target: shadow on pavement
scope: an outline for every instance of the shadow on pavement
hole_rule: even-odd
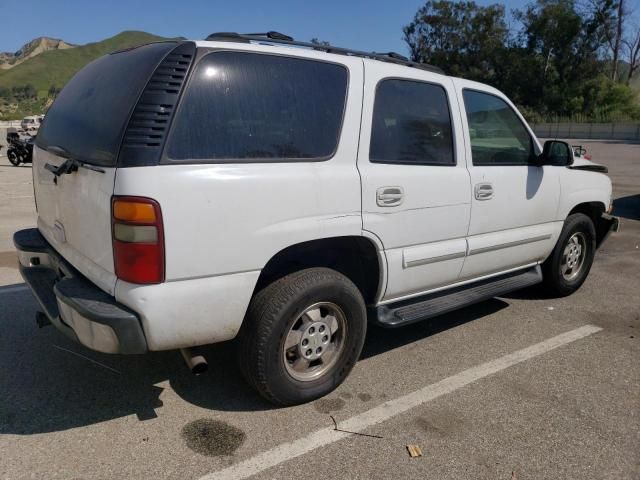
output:
[[[514,291],[500,296],[503,298],[510,299],[533,300],[543,300],[548,299],[559,298],[551,294],[546,290],[542,284],[538,284],[519,290]]]
[[[272,405],[266,402],[245,383],[235,365],[232,342],[202,347],[209,363],[209,372],[196,378],[187,370],[178,351],[126,356],[100,354],[73,343],[52,327],[38,329],[35,323],[36,302],[22,283],[0,288],[0,434],[26,435],[64,430],[90,425],[125,416],[136,415],[139,420],[156,418],[156,409],[163,407],[159,397],[164,387],[156,384],[167,381],[178,396],[187,402],[206,409],[225,411],[256,411],[274,409]],[[496,312],[508,306],[506,302],[495,299],[424,322],[391,331],[370,326],[362,357],[369,358]]]
[[[507,302],[494,298],[487,301],[451,312],[447,314],[395,329],[388,329],[369,324],[367,338],[360,358],[364,359],[372,357],[442,332],[495,313],[509,306]]]
[[[614,207],[613,215],[629,219],[636,220],[640,220],[640,194],[632,195],[615,199],[613,203]]]

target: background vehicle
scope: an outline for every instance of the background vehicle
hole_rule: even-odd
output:
[[[8,147],[7,150],[7,157],[12,165],[17,166],[21,163],[30,163],[32,162],[34,138],[30,136],[22,136],[13,128],[7,129],[7,134],[6,138]]]
[[[572,145],[572,147],[574,158],[578,159],[579,158],[583,158],[590,161],[592,159],[591,155],[587,154],[587,152],[586,148],[581,145]]]
[[[395,328],[543,281],[554,294],[569,295],[584,283],[598,246],[618,221],[607,215],[611,202],[611,182],[600,167],[585,160],[575,165],[569,144],[552,140],[542,148],[521,115],[502,93],[483,84],[446,76],[435,67],[414,64],[396,54],[380,55],[294,41],[273,31],[265,35],[214,34],[205,41],[156,43],[104,56],[79,72],[58,96],[39,132],[34,157],[34,182],[39,227],[14,234],[22,272],[43,307],[40,323],[48,322],[89,348],[109,353],[133,353],[180,348],[193,371],[202,371],[205,362],[190,347],[236,338],[239,365],[250,384],[273,403],[288,405],[311,400],[330,392],[346,378],[361,352],[368,321]]]
[[[42,116],[26,116],[21,122],[21,127],[24,131],[29,132],[37,131],[41,124],[42,120]]]

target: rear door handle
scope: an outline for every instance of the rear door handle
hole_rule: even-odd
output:
[[[392,187],[381,187],[377,189],[376,197],[377,205],[383,207],[397,206],[402,204],[404,196],[404,192],[403,188],[398,186]]]
[[[474,190],[475,198],[478,200],[488,200],[493,198],[494,192],[493,185],[490,183],[484,182],[486,183],[480,183],[476,184]]]

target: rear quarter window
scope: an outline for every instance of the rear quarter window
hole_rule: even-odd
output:
[[[332,63],[275,55],[224,51],[211,53],[202,58],[193,72],[174,121],[167,149],[168,162],[210,162],[221,163],[299,161],[315,161],[329,159],[337,150],[347,95],[348,75],[346,67]]]

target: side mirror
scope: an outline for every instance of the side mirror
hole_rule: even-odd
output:
[[[537,164],[541,166],[543,165],[566,166],[573,164],[573,153],[571,147],[567,142],[556,140],[549,140],[544,143],[543,152],[538,158]]]

